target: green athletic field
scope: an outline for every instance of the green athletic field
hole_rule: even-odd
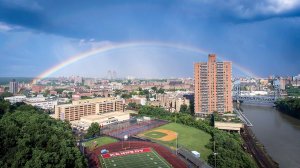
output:
[[[153,131],[145,133],[145,137],[146,136],[154,138],[160,138],[166,136],[167,134],[159,132]]]
[[[201,158],[207,161],[209,156],[212,152],[210,149],[205,147],[209,142],[211,138],[210,134],[198,129],[180,124],[174,123],[170,123],[148,131],[138,135],[140,136],[148,138],[154,141],[170,147],[174,149],[176,148],[176,139],[171,141],[165,141],[155,140],[155,138],[159,138],[163,137],[163,133],[155,132],[155,130],[160,129],[170,130],[178,133],[178,142],[179,146],[182,146],[186,148],[191,151],[195,150],[196,151],[200,152],[201,156]]]
[[[100,154],[99,159],[103,168],[170,168],[172,167],[168,162],[152,149],[152,151],[150,152],[143,153],[131,154],[122,156],[118,156],[107,158],[103,158]]]
[[[99,137],[95,139],[93,139],[84,143],[83,143],[85,147],[90,148],[88,149],[93,149],[93,148],[102,146],[108,144],[116,142],[118,142],[118,140],[113,138],[104,136],[105,137]],[[93,143],[96,142],[95,144]]]

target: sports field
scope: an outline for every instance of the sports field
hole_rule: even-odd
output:
[[[91,150],[97,147],[99,147],[103,145],[109,144],[114,142],[118,142],[118,140],[110,137],[104,136],[105,137],[101,137],[94,139],[91,140],[83,143],[85,147],[86,147]]]
[[[198,129],[180,124],[174,123],[170,123],[160,127],[147,131],[138,135],[138,136],[145,137],[157,142],[168,146],[174,149],[176,148],[176,138],[178,134],[178,142],[179,146],[182,146],[192,151],[194,150],[200,152],[201,156],[201,158],[207,161],[208,157],[212,152],[210,149],[205,147],[209,142],[211,138],[210,134],[208,134],[205,132]]]
[[[100,155],[99,157],[101,164],[103,168],[122,168],[126,167],[135,168],[171,168],[170,164],[151,148],[144,148],[140,149],[136,149],[123,151],[104,154]]]

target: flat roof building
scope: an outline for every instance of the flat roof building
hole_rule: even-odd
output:
[[[30,105],[41,108],[42,109],[49,110],[53,110],[56,105],[58,104],[58,100],[56,99],[48,99],[42,95],[37,95],[37,97],[27,98],[26,99],[24,102],[25,103],[29,105]]]
[[[55,108],[55,118],[63,120],[71,121],[80,120],[82,116],[86,116],[100,114],[108,112],[121,111],[123,111],[123,99],[113,98],[109,97],[111,98],[101,98],[89,99],[73,101],[72,104],[57,105]]]
[[[26,96],[24,95],[19,95],[19,96],[5,97],[4,100],[8,100],[11,104],[16,104],[14,103],[22,102],[26,100]]]

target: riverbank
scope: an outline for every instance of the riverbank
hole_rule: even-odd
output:
[[[258,167],[263,168],[278,168],[279,166],[279,164],[274,161],[270,156],[264,149],[262,145],[258,141],[255,137],[255,136],[251,130],[248,126],[245,126],[244,131],[240,133],[245,143],[244,146],[246,151],[252,155],[258,166]]]
[[[273,160],[279,164],[279,167],[286,168],[295,167],[299,167],[300,163],[299,157],[300,155],[300,145],[299,141],[300,137],[300,120],[296,119],[285,114],[280,112],[272,107],[254,106],[242,105],[241,107],[245,116],[252,122],[253,126],[251,130],[255,135],[255,139],[263,145],[257,145],[264,150],[271,156]]]
[[[298,119],[300,119],[300,98],[284,98],[286,99],[281,99],[275,102],[275,105],[277,109],[281,112],[289,115]]]

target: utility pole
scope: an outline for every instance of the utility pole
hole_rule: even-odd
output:
[[[178,133],[176,133],[176,155],[178,155]]]
[[[213,154],[215,159],[215,163],[214,168],[216,168],[217,164],[216,166],[216,159],[217,153],[215,151],[215,139],[214,142],[214,153]]]
[[[85,155],[85,152],[84,154],[85,151],[84,152],[85,149],[85,144],[81,142],[81,144],[83,151],[83,155]]]

